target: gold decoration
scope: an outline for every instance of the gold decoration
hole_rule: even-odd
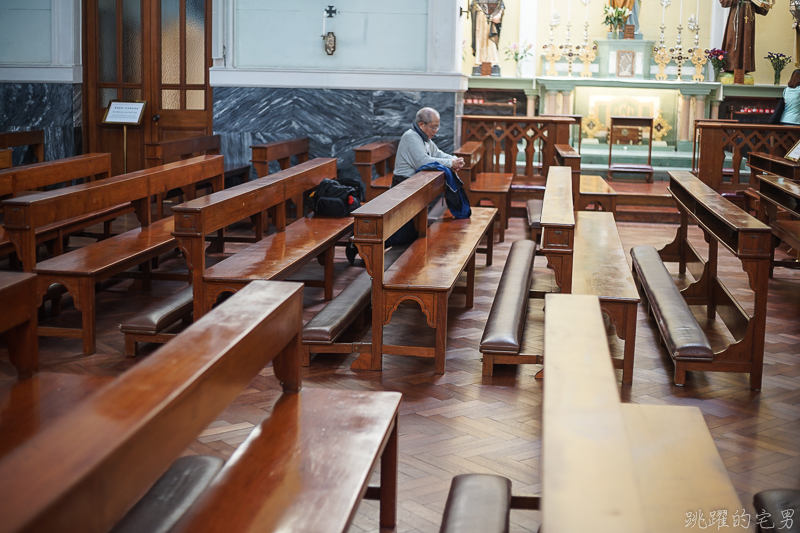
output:
[[[654,47],[654,59],[659,68],[659,70],[655,77],[656,80],[663,81],[669,79],[665,71],[666,65],[670,63],[672,58],[671,57],[665,46]]]
[[[582,124],[581,129],[583,133],[585,133],[588,139],[594,139],[595,135],[604,129],[604,125],[596,114],[594,110],[592,110],[589,115],[582,119]]]
[[[584,69],[581,73],[581,77],[586,78],[593,77],[590,68],[592,63],[596,58],[596,45],[589,46],[585,43],[580,49],[579,59],[580,59],[584,66]]]
[[[660,111],[658,117],[654,120],[653,129],[653,140],[660,141],[673,129],[664,118]]]
[[[701,82],[705,80],[705,77],[703,73],[703,67],[708,61],[703,50],[698,47],[694,47],[688,51],[692,63],[694,64],[696,71],[695,75],[692,76],[693,81]]]
[[[548,68],[547,66],[546,76],[558,76],[558,73],[555,67],[556,62],[560,59],[562,55],[560,50],[555,44],[551,43],[551,44],[545,46],[546,54],[546,58],[548,62]]]

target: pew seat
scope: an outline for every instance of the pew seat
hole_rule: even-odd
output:
[[[461,474],[453,478],[446,502],[440,529],[440,533],[508,533],[511,503],[511,481],[507,478],[501,476],[488,474]]]
[[[648,246],[638,246],[631,249],[633,275],[643,297],[646,301],[649,313],[653,315],[659,329],[661,338],[673,360],[698,361],[712,361],[714,355],[708,338],[698,323],[678,289],[655,248]]]
[[[303,329],[303,366],[310,366],[310,353],[352,353],[359,348],[352,343],[336,344],[339,337],[352,325],[357,322],[363,323],[365,314],[372,302],[372,280],[368,272],[364,271],[359,275],[308,322]],[[389,267],[408,248],[404,246],[393,246],[385,255],[385,268]]]
[[[17,368],[19,377],[29,377],[36,373],[38,369],[37,304],[36,295],[36,276],[30,273],[0,272],[0,299],[3,303],[0,307],[0,333],[6,340],[10,361]]]
[[[95,352],[96,341],[95,288],[96,283],[140,265],[145,269],[143,284],[145,290],[149,289],[149,261],[176,248],[176,242],[172,234],[174,223],[174,218],[166,218],[157,221],[146,227],[137,228],[116,236],[47,260],[36,265],[37,280],[39,299],[54,282],[64,285],[72,296],[76,307],[81,311],[82,321],[82,329],[39,327],[39,336],[63,336],[83,339],[84,354],[91,354]]]
[[[531,240],[520,240],[513,243],[506,261],[480,343],[480,350],[483,355],[483,375],[489,376],[493,375],[493,365],[509,362],[517,363],[531,356],[526,354],[521,354],[529,300],[529,291],[537,245]],[[540,363],[539,359],[530,362]]]
[[[543,200],[539,199],[532,199],[527,201],[526,206],[528,224],[530,231],[530,239],[536,242],[538,242],[542,232],[541,219]]]
[[[753,504],[757,513],[768,513],[762,525],[756,525],[756,533],[766,533],[774,531],[784,531],[788,533],[796,533],[800,531],[800,490],[784,489],[772,489],[759,492],[753,496]],[[789,518],[791,522],[785,519]]]
[[[191,318],[193,303],[193,287],[190,285],[155,303],[141,312],[129,318],[120,325],[120,331],[125,335],[125,356],[138,356],[138,342],[165,343],[172,339],[177,333],[167,332],[180,321],[184,324],[188,323]]]
[[[202,305],[207,312],[222,292],[235,292],[253,280],[283,280],[292,275],[311,260],[323,254],[325,272],[323,281],[311,280],[306,282],[306,286],[323,286],[325,299],[330,300],[333,296],[333,270],[334,248],[337,242],[353,230],[353,217],[332,218],[328,217],[305,217],[285,227],[285,231],[272,234],[240,251],[207,269],[203,277],[205,299]]]
[[[604,179],[598,176],[588,175],[581,175],[579,182],[579,190],[577,206],[578,210],[587,210],[590,204],[594,204],[594,210],[598,211],[602,208],[603,211],[612,212],[616,218],[617,200],[617,193]]]

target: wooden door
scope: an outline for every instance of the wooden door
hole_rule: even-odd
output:
[[[84,0],[84,73],[83,98],[84,120],[84,152],[110,152],[112,156],[112,174],[121,174],[123,167],[123,132],[120,126],[103,125],[102,120],[109,100],[147,100],[142,126],[128,128],[127,148],[128,172],[144,168],[143,144],[210,134],[212,130],[212,94],[207,73],[211,62],[211,0]]]

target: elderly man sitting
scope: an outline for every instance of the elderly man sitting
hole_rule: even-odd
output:
[[[439,163],[454,170],[460,170],[464,165],[463,159],[455,157],[440,150],[432,139],[440,128],[440,115],[436,110],[427,107],[419,110],[416,114],[414,123],[410,129],[405,132],[400,141],[397,151],[392,186],[396,185],[414,175],[417,169],[429,163]]]

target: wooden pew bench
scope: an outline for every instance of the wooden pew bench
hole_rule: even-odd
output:
[[[0,307],[0,332],[4,337],[7,343],[10,361],[16,368],[20,378],[30,377],[38,371],[38,357],[36,276],[30,273],[0,272],[0,299],[3,303]]]
[[[193,287],[189,285],[147,308],[141,312],[127,319],[120,326],[120,331],[124,334],[125,342],[125,354],[130,357],[138,355],[138,342],[144,342],[164,344],[177,335],[172,331],[178,324],[187,325],[191,322],[193,306]]]
[[[685,276],[687,268],[694,281],[680,291],[688,305],[705,305],[709,319],[715,319],[717,312],[735,340],[724,349],[715,352],[712,361],[675,361],[675,383],[682,384],[686,371],[713,371],[750,373],[749,387],[753,390],[760,390],[762,381],[768,283],[772,235],[770,228],[729,202],[689,172],[670,172],[669,189],[680,212],[681,222],[674,241],[658,251],[662,261],[679,263],[679,276]],[[745,311],[717,274],[719,243],[741,261],[742,269],[748,274],[750,287],[754,294],[753,315]],[[708,261],[704,259],[688,238],[689,219],[698,224],[708,245]]]
[[[79,180],[88,182],[109,177],[111,168],[110,154],[86,154],[69,158],[43,163],[37,163],[8,169],[0,172],[0,198],[11,198],[26,194],[46,186],[65,183],[69,185],[72,181]],[[36,227],[36,244],[52,243],[52,252],[55,256],[63,253],[64,241],[71,234],[98,223],[105,223],[104,237],[109,237],[111,229],[110,224],[116,218],[132,211],[129,204],[112,206],[82,215],[61,220],[56,220],[46,225]],[[4,228],[0,228],[0,255],[12,254],[15,248]],[[24,266],[27,259],[20,253],[20,258]]]
[[[220,135],[209,135],[156,143],[145,143],[144,147],[145,155],[145,168],[151,168],[173,162],[188,159],[202,155],[220,155]],[[250,180],[250,165],[233,164],[226,162],[224,166],[225,186],[236,184],[232,181],[238,178],[243,182]],[[209,187],[210,183],[198,183],[191,187],[184,187],[182,191],[186,199],[191,200],[196,197],[196,190],[202,187]],[[162,203],[167,194],[162,194],[157,199],[156,217],[161,219],[163,211]]]
[[[352,213],[356,221],[353,240],[372,279],[372,342],[370,351],[361,353],[351,368],[381,370],[383,353],[434,358],[436,374],[444,374],[447,331],[447,309],[449,295],[453,292],[466,292],[466,307],[472,307],[474,290],[475,256],[479,242],[491,231],[498,212],[493,208],[474,208],[470,219],[440,219],[427,227],[428,205],[444,191],[444,172],[420,172]],[[429,326],[436,330],[436,347],[384,345],[383,340],[383,326],[389,323],[398,305],[405,300],[411,300],[419,303]],[[384,273],[384,242],[410,220],[415,220],[420,236]],[[467,272],[466,289],[455,286],[463,271]],[[488,238],[487,263],[493,249],[493,238]]]
[[[390,392],[369,393],[320,389],[300,390],[300,332],[302,325],[302,286],[293,283],[255,282],[188,329],[175,340],[98,391],[82,399],[56,419],[39,427],[17,446],[0,454],[0,506],[3,517],[0,531],[108,531],[118,520],[122,531],[211,531],[225,524],[226,531],[282,531],[313,532],[346,531],[362,497],[381,500],[380,527],[393,528],[396,523],[397,460],[397,415],[401,394]],[[131,515],[123,516],[191,442],[224,410],[271,359],[284,391],[265,421],[259,424],[194,503],[183,501],[181,509],[164,509],[164,505],[147,506],[171,500],[171,494],[149,494]],[[369,477],[380,460],[381,487],[368,487]],[[163,482],[153,492],[162,492]]]
[[[326,299],[332,299],[334,247],[337,241],[352,230],[353,217],[332,218],[326,217],[305,217],[287,226],[284,210],[277,210],[277,232],[266,237],[257,234],[258,241],[209,268],[205,267],[205,236],[249,216],[258,216],[267,209],[284,203],[288,199],[297,197],[314,188],[324,179],[334,179],[336,175],[336,159],[318,158],[269,176],[188,202],[174,208],[175,236],[186,257],[191,272],[194,295],[193,313],[195,320],[209,311],[223,292],[236,292],[255,279],[285,279],[313,259],[322,256],[324,281],[308,280],[307,285],[324,287]]]
[[[17,147],[27,146],[31,147],[38,163],[42,163],[45,161],[44,146],[44,130],[31,130],[27,131],[0,132],[0,151]]]
[[[589,204],[594,204],[594,210],[597,211],[601,210],[612,213],[616,218],[617,202],[617,193],[604,179],[598,176],[586,175],[580,177],[577,210],[582,211],[588,210]]]
[[[666,532],[685,531],[688,513],[701,511],[707,519],[712,511],[727,510],[729,518],[743,508],[698,407],[622,404],[612,368],[599,302],[594,296],[547,295],[544,336],[545,374],[542,421],[542,531],[595,532],[639,531]],[[581,506],[581,512],[574,512],[576,504]],[[572,326],[581,323],[579,331]]]
[[[355,156],[355,163],[365,187],[366,201],[370,201],[391,187],[396,154],[399,141],[378,141],[354,148]],[[374,173],[378,176],[373,178]]]
[[[12,149],[8,148],[9,149],[0,149],[0,170],[8,168],[12,166]]]
[[[571,168],[573,197],[573,204],[579,205],[579,197],[578,193],[580,189],[581,171],[581,154],[569,144],[555,144],[555,165],[565,167]]]
[[[795,261],[780,261],[776,262],[774,258],[775,248],[781,240],[796,250],[800,250],[800,186],[791,180],[769,174],[755,175],[758,182],[758,189],[757,193],[760,199],[758,211],[758,219],[770,227],[775,238],[773,245],[770,250],[770,277],[773,276],[775,266],[786,266],[791,268],[796,265]]]
[[[84,354],[94,354],[96,343],[95,318],[95,284],[137,266],[143,271],[143,288],[149,291],[150,273],[150,260],[177,247],[177,242],[171,234],[174,228],[173,219],[169,218],[150,223],[150,198],[174,188],[185,186],[204,180],[212,180],[215,188],[222,188],[222,156],[201,156],[197,158],[76,186],[4,201],[7,213],[6,230],[17,234],[24,250],[33,248],[33,228],[57,220],[76,216],[126,202],[134,205],[143,226],[124,233],[39,263],[33,268],[37,274],[38,296],[40,300],[53,282],[66,287],[82,317],[81,329],[46,327],[39,327],[39,335],[82,338]]]
[[[287,170],[291,165],[291,158],[295,157],[299,165],[309,160],[309,137],[291,139],[251,145],[252,163],[258,178],[264,177],[270,174],[269,162],[277,162],[281,170]],[[303,195],[289,199],[295,206],[294,217],[295,221],[301,219],[304,213]]]

